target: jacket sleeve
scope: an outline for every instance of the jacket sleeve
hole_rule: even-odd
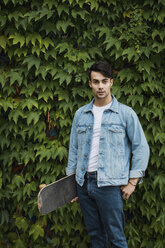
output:
[[[68,175],[72,174],[76,172],[77,162],[77,152],[78,148],[77,133],[76,129],[77,127],[77,116],[76,111],[73,121],[71,131],[70,138],[69,153],[68,160],[68,164],[66,168],[66,175]]]
[[[145,175],[145,171],[147,167],[149,159],[149,147],[143,130],[139,120],[135,112],[131,109],[131,110],[128,115],[127,122],[127,133],[129,140],[131,144],[132,152],[131,166],[129,178],[140,178],[144,176]]]

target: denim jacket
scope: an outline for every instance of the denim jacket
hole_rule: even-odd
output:
[[[97,181],[98,187],[108,186],[127,185],[129,178],[139,178],[143,177],[149,160],[149,148],[142,127],[136,114],[133,109],[117,101],[117,100],[112,94],[112,103],[109,109],[106,109],[103,113],[100,138],[99,143],[98,165],[97,172]],[[70,138],[70,144],[68,161],[68,165],[66,169],[66,174],[69,175],[76,172],[76,180],[79,185],[82,186],[84,182],[84,176],[87,169],[91,143],[93,130],[94,118],[92,110],[94,99],[93,101],[77,110],[75,114],[72,126]]]

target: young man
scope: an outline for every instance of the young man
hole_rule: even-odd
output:
[[[110,65],[106,62],[101,61],[94,64],[89,70],[89,85],[93,91],[94,97],[93,101],[77,110],[75,114],[72,126],[70,140],[70,145],[68,163],[66,170],[67,175],[76,173],[78,196],[79,201],[87,231],[91,238],[92,248],[108,248],[108,238],[112,248],[128,248],[124,232],[124,218],[122,198],[127,200],[135,189],[137,183],[142,178],[147,167],[149,156],[149,148],[142,128],[136,113],[129,107],[118,102],[116,98],[111,93],[111,88],[113,84],[112,71]]]

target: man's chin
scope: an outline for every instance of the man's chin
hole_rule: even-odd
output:
[[[97,98],[101,99],[104,98],[105,98],[105,94],[97,94]]]

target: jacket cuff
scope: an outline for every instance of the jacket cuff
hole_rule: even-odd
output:
[[[70,168],[66,167],[66,174],[67,176],[75,173],[77,171],[73,168]]]
[[[129,178],[140,178],[144,177],[145,173],[145,171],[139,170],[130,170],[130,173]]]

